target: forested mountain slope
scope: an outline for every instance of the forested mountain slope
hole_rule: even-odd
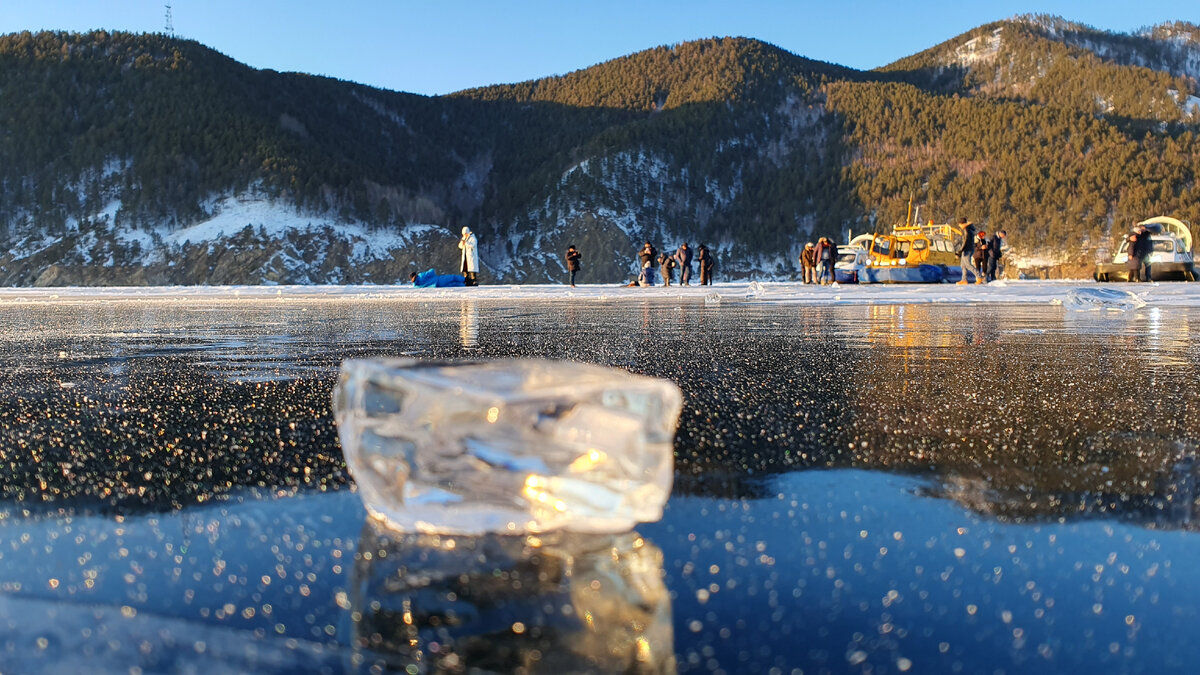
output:
[[[585,252],[585,279],[616,282],[631,276],[633,254],[644,239],[671,250],[684,240],[715,249],[722,276],[788,277],[799,246],[815,236],[882,229],[903,218],[911,195],[925,217],[942,220],[961,215],[1007,230],[1018,255],[1062,259],[1090,256],[1133,220],[1165,212],[1200,224],[1196,185],[1200,30],[1188,24],[1163,25],[1130,35],[1104,33],[1049,17],[1023,17],[978,29],[877,71],[862,72],[806,59],[755,40],[725,37],[651,49],[561,76],[428,98],[319,77],[251,69],[197,43],[158,35],[41,33],[0,36],[0,247],[0,283],[10,285],[220,283],[395,283],[414,269],[455,267],[457,231],[466,224],[479,234],[485,281],[537,282],[561,278],[561,252],[572,242]]]

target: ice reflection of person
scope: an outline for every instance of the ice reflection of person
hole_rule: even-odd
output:
[[[662,579],[662,551],[635,533],[612,535],[549,533],[531,537],[490,535],[480,537],[389,534],[368,523],[362,534],[350,580],[352,643],[364,666],[400,671],[413,666],[432,672],[517,672],[534,666],[541,672],[610,672],[660,673],[676,672],[670,598]]]
[[[472,301],[466,301],[461,304],[460,309],[460,338],[463,349],[471,349],[477,347],[479,335],[478,318],[479,309],[476,303]]]
[[[463,275],[467,286],[477,286],[476,276],[479,266],[479,261],[477,247],[477,239],[468,227],[463,227],[461,239],[457,246],[461,249],[460,264],[460,271]]]

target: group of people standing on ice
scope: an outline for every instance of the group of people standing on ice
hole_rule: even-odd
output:
[[[800,255],[803,284],[829,284],[835,282],[834,267],[838,253],[836,244],[826,237],[820,237],[816,243],[807,242]]]
[[[699,268],[699,280],[701,285],[711,285],[715,264],[714,258],[705,245],[698,246],[695,257],[687,242],[682,243],[674,254],[659,254],[650,242],[646,241],[638,256],[640,270],[638,278],[630,286],[656,286],[655,265],[662,272],[663,286],[669,286],[674,280],[674,270],[679,268],[679,284],[688,286],[692,277],[694,260]],[[476,237],[469,227],[463,227],[458,245],[460,252],[459,274],[437,274],[434,269],[410,273],[410,282],[419,287],[441,287],[476,286],[479,267],[478,243]],[[582,269],[582,253],[571,243],[564,256],[569,286],[575,287],[576,276]]]
[[[969,271],[973,272],[976,285],[995,280],[999,261],[1002,256],[1003,241],[1006,237],[1005,230],[998,230],[989,237],[985,231],[976,229],[975,225],[960,217],[959,225],[964,230],[964,237],[957,250],[962,268],[962,278],[956,284],[964,285],[969,283],[968,276]]]
[[[699,245],[694,255],[687,242],[682,243],[674,254],[664,253],[660,255],[650,241],[646,241],[638,254],[639,277],[628,286],[655,286],[657,282],[655,275],[656,266],[661,274],[663,286],[669,286],[674,282],[675,270],[679,270],[679,285],[689,286],[693,271],[692,262],[696,261],[699,271],[699,285],[711,285],[715,263],[714,257],[705,245]]]
[[[1128,282],[1145,282],[1151,280],[1150,271],[1150,256],[1153,252],[1153,243],[1150,231],[1143,225],[1139,225],[1134,232],[1128,235],[1127,262]]]

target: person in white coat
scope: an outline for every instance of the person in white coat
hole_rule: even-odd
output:
[[[476,276],[479,268],[479,263],[476,237],[468,227],[463,227],[460,241],[458,246],[462,252],[461,257],[460,271],[465,278],[465,286],[477,286]]]

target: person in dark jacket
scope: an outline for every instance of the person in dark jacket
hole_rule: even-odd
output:
[[[1141,281],[1142,262],[1139,255],[1140,249],[1136,231],[1127,236],[1127,244],[1126,248],[1127,256],[1127,277],[1129,282],[1136,282]]]
[[[1141,281],[1146,282],[1151,281],[1151,268],[1150,257],[1153,252],[1153,243],[1151,234],[1146,226],[1139,226],[1136,237],[1136,245],[1138,252],[1138,259],[1140,263],[1139,276]]]
[[[697,258],[701,285],[711,285],[714,263],[713,257],[706,246],[702,244],[698,247]]]
[[[658,256],[657,249],[647,240],[638,255],[640,270],[637,284],[641,286],[655,286],[654,269],[654,265]]]
[[[675,260],[680,271],[679,281],[681,285],[687,286],[690,285],[690,279],[692,275],[692,263],[693,253],[686,241],[680,245],[675,255]]]
[[[800,255],[800,262],[802,270],[802,280],[804,284],[811,284],[816,283],[816,262],[817,264],[815,245],[811,242],[807,242]]]
[[[986,272],[986,279],[990,282],[996,279],[998,267],[998,263],[1002,256],[1003,243],[1006,238],[1006,230],[999,230],[993,234],[988,241],[987,251]]]
[[[569,275],[569,283],[571,287],[575,287],[575,281],[576,273],[581,270],[581,260],[582,256],[572,243],[568,248],[565,255],[566,265]]]
[[[975,244],[972,260],[976,284],[985,284],[988,243],[986,232],[982,230],[977,232]]]
[[[674,274],[674,270],[677,265],[676,257],[663,253],[658,259],[660,270],[663,280],[663,286],[670,286],[673,280]]]
[[[956,283],[965,286],[968,282],[968,278],[969,272],[973,265],[973,259],[976,237],[975,235],[976,229],[974,225],[968,222],[966,218],[960,218],[959,225],[964,231],[963,241],[958,248],[957,252],[960,258],[960,264],[962,271],[962,279]]]

